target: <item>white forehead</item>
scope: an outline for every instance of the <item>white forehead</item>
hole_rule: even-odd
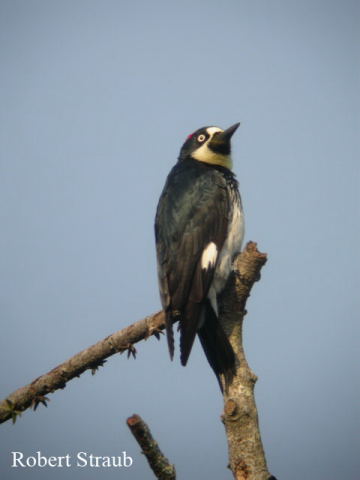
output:
[[[223,130],[221,128],[213,126],[214,127],[208,127],[206,130],[210,137],[212,137],[215,133],[219,132],[223,132]]]

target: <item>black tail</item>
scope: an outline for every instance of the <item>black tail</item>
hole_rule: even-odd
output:
[[[185,311],[182,318],[180,320],[180,350],[181,354],[180,357],[182,365],[185,366],[187,363],[198,329],[198,326],[201,320],[203,305],[199,303],[188,301]]]
[[[204,323],[198,331],[198,334],[204,351],[208,361],[218,380],[222,393],[223,391],[223,387],[220,378],[220,374],[224,375],[226,389],[231,382],[235,373],[235,355],[231,345],[208,299],[204,306],[205,310]]]

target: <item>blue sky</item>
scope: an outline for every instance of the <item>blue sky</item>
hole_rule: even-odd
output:
[[[1,398],[92,343],[160,308],[157,284],[153,224],[157,201],[166,178],[187,135],[205,124],[226,127],[241,121],[233,142],[234,170],[239,180],[246,216],[246,241],[254,240],[270,257],[248,303],[244,342],[249,363],[259,377],[255,392],[269,470],[281,480],[358,479],[359,384],[358,380],[359,256],[359,7],[355,1],[230,1],[103,1],[0,1],[0,220]],[[48,479],[49,470],[11,469],[9,452],[17,449],[29,455],[38,450],[51,456],[83,451],[112,456],[125,449],[134,459],[134,465],[126,471],[100,471],[107,478],[151,478],[151,474],[124,422],[134,411],[144,417],[168,457],[175,463],[180,478],[232,478],[227,466],[226,440],[220,419],[223,400],[198,343],[186,368],[169,361],[166,342],[151,339],[138,345],[136,361],[115,355],[94,378],[88,372],[51,397],[49,408],[25,413],[16,425],[5,424],[0,427],[0,470],[4,479]],[[52,479],[95,479],[100,475],[96,468],[51,470]]]

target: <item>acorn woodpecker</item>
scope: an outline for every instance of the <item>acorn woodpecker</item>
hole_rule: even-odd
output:
[[[225,130],[214,126],[201,128],[189,135],[181,149],[178,161],[169,174],[158,204],[155,222],[155,229],[160,297],[166,317],[166,328],[168,344],[171,360],[174,354],[173,322],[179,321],[181,363],[186,366],[197,333],[209,363],[216,375],[222,390],[220,375],[224,375],[225,386],[231,381],[235,368],[235,359],[232,347],[218,319],[218,296],[224,288],[231,272],[234,258],[240,251],[244,233],[244,224],[243,211],[237,181],[232,171],[231,148],[231,138],[240,124],[236,124]]]

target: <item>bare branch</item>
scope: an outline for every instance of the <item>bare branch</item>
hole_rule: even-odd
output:
[[[236,374],[227,392],[224,388],[224,413],[222,418],[225,426],[228,443],[230,467],[236,480],[268,480],[272,478],[268,471],[259,429],[258,417],[254,395],[254,387],[257,377],[250,369],[245,357],[242,341],[242,328],[245,312],[245,305],[253,285],[260,277],[260,271],[267,259],[266,254],[258,252],[256,243],[249,242],[243,252],[237,258],[235,275],[222,296],[220,308],[220,320],[230,340],[236,356]]]
[[[246,361],[242,345],[242,325],[246,302],[253,284],[260,276],[260,271],[266,260],[266,256],[258,251],[255,243],[250,242],[238,258],[236,266],[237,270],[236,275],[224,293],[220,307],[221,320],[237,356],[237,373],[231,385],[224,395],[225,406],[223,419],[228,439],[230,466],[236,480],[267,480],[271,478],[266,466],[266,462],[260,436],[257,413],[253,391],[256,377],[251,371]],[[25,410],[32,405],[35,409],[40,403],[46,404],[48,400],[46,395],[64,387],[68,381],[89,369],[94,373],[98,367],[104,364],[106,358],[117,352],[128,352],[128,356],[136,354],[133,344],[154,334],[157,338],[164,328],[164,316],[162,311],[157,313],[135,323],[109,336],[92,346],[82,351],[49,372],[36,379],[28,385],[17,390],[0,403],[0,423],[10,419],[14,421]]]
[[[139,415],[135,414],[127,419],[127,424],[142,450],[147,459],[149,464],[155,475],[160,480],[176,480],[176,475],[175,468],[163,454],[160,449],[157,443],[154,439],[149,428]]]
[[[158,338],[160,333],[164,328],[164,316],[162,310],[141,320],[123,329],[118,331],[84,350],[80,352],[47,373],[39,377],[29,384],[15,391],[0,403],[0,424],[11,418],[15,424],[17,417],[25,410],[31,406],[35,409],[41,402],[45,405],[49,400],[46,395],[60,389],[65,388],[67,382],[75,377],[79,377],[83,372],[89,369],[94,374],[98,368],[104,364],[106,358],[118,352],[119,353],[127,352],[128,357],[131,355],[135,356],[136,351],[133,344],[154,335]]]

